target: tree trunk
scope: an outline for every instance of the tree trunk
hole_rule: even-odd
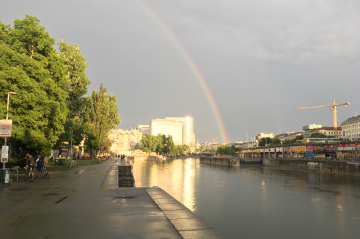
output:
[[[90,154],[91,159],[95,159],[96,157],[95,153],[96,155],[96,150],[91,149]]]

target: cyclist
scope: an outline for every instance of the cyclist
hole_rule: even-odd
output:
[[[26,177],[25,181],[28,180],[29,177],[30,167],[33,169],[34,172],[34,166],[35,166],[34,162],[34,158],[28,153],[26,153],[26,157],[28,165]]]
[[[39,174],[42,169],[42,167],[46,167],[44,166],[44,162],[45,156],[41,151],[39,157],[36,161],[37,163],[37,177],[39,177]]]

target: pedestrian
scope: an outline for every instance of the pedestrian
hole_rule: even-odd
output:
[[[44,162],[45,156],[41,151],[37,160],[36,159],[37,165],[37,177],[39,177],[39,174],[41,170],[44,165]]]
[[[34,158],[28,153],[26,153],[26,158],[28,165],[26,176],[25,182],[26,181],[27,181],[29,177],[30,169],[31,168],[32,168],[34,172],[34,165],[35,167]]]

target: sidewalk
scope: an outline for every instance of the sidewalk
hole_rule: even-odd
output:
[[[24,182],[8,188],[0,188],[0,238],[17,238],[21,237],[36,238],[184,238],[207,238],[222,238],[199,218],[165,192],[159,188],[117,188],[117,175],[115,159],[110,159],[99,165],[83,166],[51,175],[50,180],[39,178],[34,183]],[[190,221],[182,220],[191,217]]]

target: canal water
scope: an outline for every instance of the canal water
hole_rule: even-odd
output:
[[[146,161],[133,163],[136,187],[145,187],[159,186],[207,222],[226,238],[293,238],[360,238],[360,177],[356,177],[332,174],[324,174],[259,166],[248,166],[233,168],[203,164],[197,159],[177,159],[168,161]]]

